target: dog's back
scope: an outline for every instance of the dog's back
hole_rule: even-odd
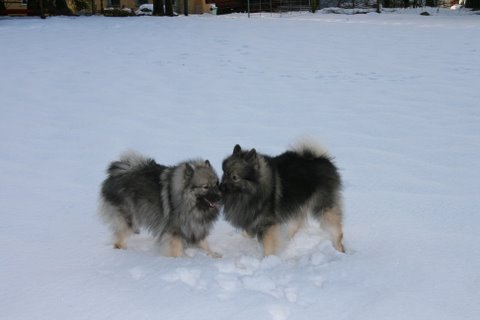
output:
[[[134,170],[145,166],[154,160],[143,156],[133,151],[127,151],[120,156],[120,160],[112,162],[106,172],[111,176],[118,176],[123,175]]]
[[[160,176],[166,167],[158,164],[154,160],[130,151],[122,155],[119,161],[112,162],[107,170],[108,176],[102,186],[102,195],[105,200],[115,205],[119,205],[127,201],[136,201],[141,197],[153,200],[159,198],[161,191]]]
[[[320,210],[326,208],[334,206],[341,186],[340,177],[337,170],[330,157],[324,153],[320,154],[316,153],[316,150],[306,148],[301,151],[288,151],[278,156],[271,159],[270,163],[275,169],[280,179],[281,188],[280,209],[287,211],[303,206],[307,202],[316,194],[321,194],[316,204]]]

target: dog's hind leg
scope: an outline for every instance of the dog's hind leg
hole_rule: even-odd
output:
[[[212,251],[206,239],[205,239],[198,241],[198,246],[206,252],[210,257],[215,258],[221,258],[222,256],[222,255],[216,252]]]
[[[345,251],[344,247],[342,243],[343,236],[342,223],[342,210],[338,205],[331,208],[326,209],[317,217],[320,221],[321,227],[327,232],[331,240],[333,245],[337,251],[344,253]]]
[[[119,249],[126,249],[126,246],[125,241],[134,231],[128,223],[122,218],[118,218],[113,225],[115,241],[114,244],[114,248]]]
[[[289,221],[288,222],[287,229],[287,233],[288,239],[292,239],[299,230],[300,229],[304,227],[306,223],[306,214],[302,211],[299,215],[293,218]]]
[[[114,248],[119,249],[125,249],[126,247],[125,241],[133,232],[131,219],[127,213],[122,209],[115,206],[105,200],[103,200],[100,205],[101,205],[99,212],[100,216],[110,227],[113,233],[114,239]]]

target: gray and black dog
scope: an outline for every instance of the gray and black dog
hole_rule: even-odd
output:
[[[210,249],[206,238],[219,215],[221,196],[218,177],[208,160],[195,160],[183,162],[175,166],[168,167],[157,163],[152,159],[145,157],[134,152],[127,152],[121,156],[120,160],[111,163],[107,171],[108,176],[101,186],[100,201],[100,214],[103,219],[112,229],[115,239],[114,248],[126,248],[125,241],[128,236],[143,228],[159,239],[168,237],[169,255],[175,257],[182,256],[184,252],[184,245],[197,245],[213,257],[220,256]]]
[[[241,229],[251,236],[256,236],[263,244],[263,252],[265,256],[277,253],[279,248],[280,238],[279,225],[289,223],[289,238],[304,224],[308,211],[312,216],[320,221],[320,225],[327,231],[334,246],[339,252],[344,252],[342,241],[343,234],[342,227],[341,178],[330,156],[314,143],[306,141],[297,145],[291,150],[277,156],[273,157],[257,153],[255,149],[243,150],[238,144],[233,148],[233,153],[222,162],[223,174],[220,186],[223,196],[225,219],[235,227]]]

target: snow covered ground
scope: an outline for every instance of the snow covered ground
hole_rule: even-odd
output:
[[[480,319],[480,169],[480,93],[477,85],[480,78],[480,16],[463,11],[431,10],[432,16],[420,16],[418,9],[392,13],[356,15],[305,14],[212,16],[104,18],[98,17],[31,19],[0,19],[0,215],[0,307],[2,319],[199,319],[400,319]],[[107,163],[130,147],[169,165],[194,156],[209,158],[220,175],[221,162],[237,143],[271,154],[281,153],[298,136],[317,137],[333,153],[345,182],[345,255],[337,253],[315,223],[298,233],[279,255],[262,259],[260,246],[219,220],[210,238],[211,247],[224,256],[213,260],[196,249],[188,249],[186,258],[165,258],[147,234],[137,235],[129,241],[129,250],[113,250],[109,232],[96,216],[97,194]]]

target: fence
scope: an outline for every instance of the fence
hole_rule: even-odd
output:
[[[334,7],[343,8],[376,8],[377,4],[377,0],[249,0],[249,8],[245,8],[251,13],[264,12],[281,12],[304,11],[312,11],[312,5],[315,5],[315,10]],[[449,7],[457,3],[460,0],[381,0],[382,6],[386,8],[420,7],[428,6],[433,7]]]

